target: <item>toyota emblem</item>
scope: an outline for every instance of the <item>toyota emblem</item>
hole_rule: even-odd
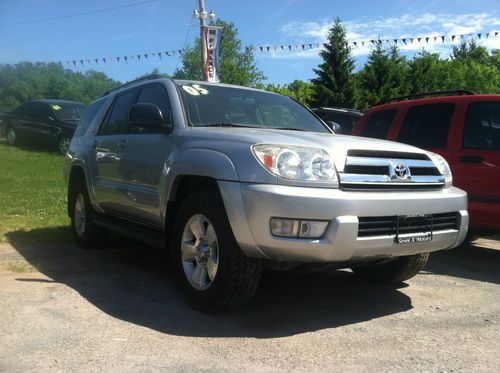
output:
[[[406,165],[402,164],[397,164],[394,168],[394,172],[397,177],[401,179],[404,179],[408,177],[409,173],[408,167]]]

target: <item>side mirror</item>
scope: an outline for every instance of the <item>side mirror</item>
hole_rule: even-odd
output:
[[[334,132],[334,133],[339,134],[341,133],[341,127],[339,123],[332,121],[328,121],[327,123],[329,126]]]
[[[129,112],[129,123],[136,126],[151,129],[166,129],[170,130],[172,126],[168,112],[167,121],[170,123],[165,123],[164,117],[161,111],[157,105],[148,103],[137,103],[132,106]]]

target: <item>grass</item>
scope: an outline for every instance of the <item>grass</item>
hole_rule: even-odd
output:
[[[0,242],[11,241],[12,239],[21,240],[25,238],[31,241],[49,243],[55,243],[67,241],[70,236],[68,227],[69,219],[66,213],[66,188],[63,178],[63,169],[64,159],[61,155],[38,149],[21,148],[9,146],[4,140],[0,140]],[[41,232],[34,235],[33,232]]]

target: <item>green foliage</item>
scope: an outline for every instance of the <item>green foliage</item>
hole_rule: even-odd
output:
[[[35,64],[25,62],[14,65],[0,65],[0,112],[9,111],[26,101],[34,99],[48,98],[57,99],[64,99],[89,103],[99,97],[103,92],[115,87],[120,83],[109,78],[103,73],[90,70],[84,73],[80,73],[65,69],[61,65],[54,63],[43,64],[39,63]]]
[[[240,39],[238,39],[238,31],[236,27],[233,23],[223,21],[219,19],[213,24],[222,28],[221,38],[219,52],[219,75],[221,82],[246,86],[255,86],[266,78],[263,74],[256,66],[253,52],[251,47],[243,47]],[[193,47],[184,52],[182,58],[182,69],[174,71],[173,77],[179,79],[200,80],[202,69],[201,44],[201,39],[197,38]]]
[[[312,99],[314,92],[314,87],[312,83],[305,82],[300,80],[294,80],[292,83],[283,85],[282,86],[273,84],[263,85],[258,87],[272,92],[277,93],[288,96],[300,102],[304,105],[308,106],[312,103]]]
[[[409,71],[408,63],[405,57],[400,55],[398,48],[395,46],[388,50],[383,48],[380,43],[371,52],[363,69],[357,73],[358,108],[365,110],[369,107],[389,98],[407,94],[409,88],[407,80]]]
[[[313,106],[330,106],[353,107],[355,104],[355,87],[353,74],[354,66],[354,60],[351,55],[349,47],[346,44],[346,34],[339,18],[336,19],[329,32],[327,47],[319,53],[323,61],[314,71],[318,77],[312,80],[315,87],[313,99]]]

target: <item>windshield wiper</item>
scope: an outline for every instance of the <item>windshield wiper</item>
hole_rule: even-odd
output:
[[[269,129],[284,130],[300,131],[304,131],[304,130],[299,128],[293,127],[278,127],[272,128],[274,127],[269,127]]]
[[[261,127],[251,126],[252,125],[239,124],[224,122],[221,122],[217,123],[213,123],[198,125],[194,127],[228,127],[247,128],[259,128]]]

